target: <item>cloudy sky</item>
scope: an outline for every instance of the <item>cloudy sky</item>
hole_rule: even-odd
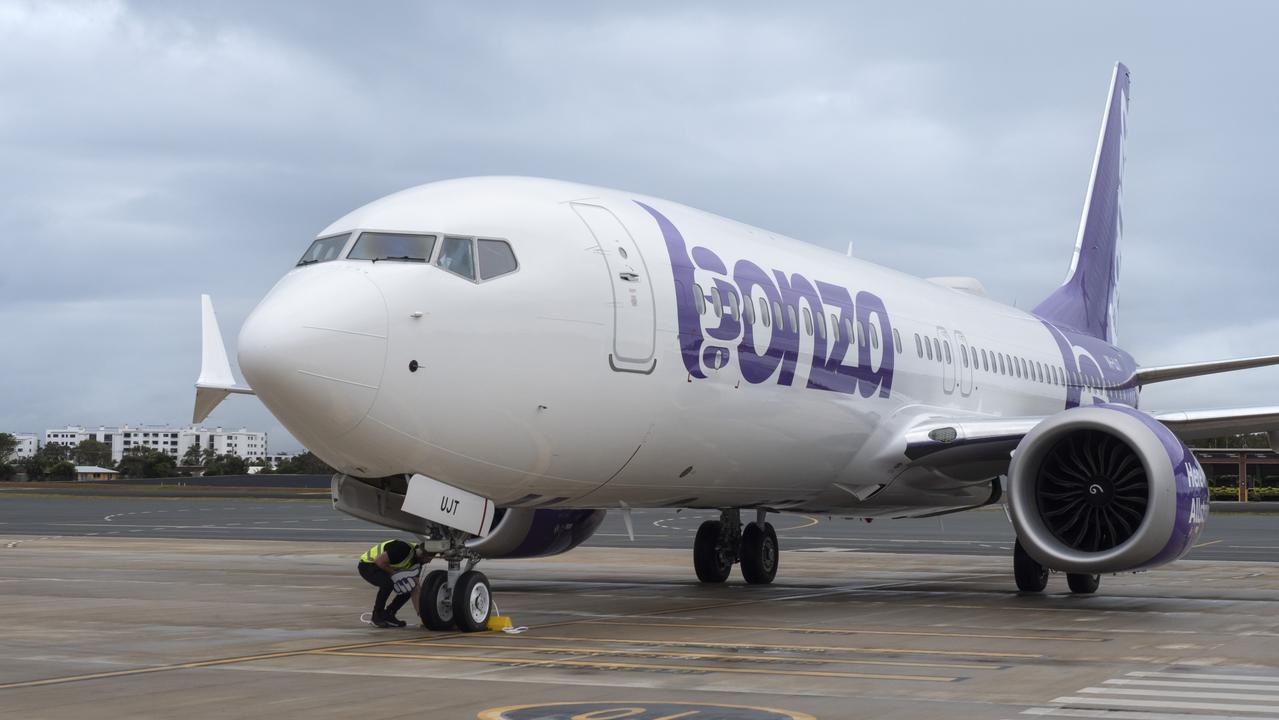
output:
[[[1144,365],[1279,352],[1277,188],[1279,97],[1273,36],[1279,5],[1217,3],[988,3],[522,3],[0,2],[0,338],[0,431],[38,431],[63,424],[182,423],[189,420],[199,360],[198,294],[212,293],[231,348],[242,319],[321,228],[354,207],[407,186],[460,175],[519,174],[560,178],[651,193],[833,248],[920,275],[975,275],[1000,300],[1030,308],[1060,282],[1068,264],[1112,64],[1121,59],[1132,69],[1120,330],[1122,342]],[[1151,409],[1279,403],[1279,369],[1157,385],[1142,400]],[[269,430],[274,450],[297,445],[253,398],[232,397],[213,414],[211,423]]]

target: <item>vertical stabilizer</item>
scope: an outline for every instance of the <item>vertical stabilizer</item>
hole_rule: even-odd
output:
[[[1072,328],[1109,342],[1115,342],[1116,308],[1118,299],[1119,241],[1122,231],[1121,205],[1127,108],[1129,96],[1129,70],[1121,63],[1117,63],[1113,74],[1070,270],[1064,283],[1033,310],[1035,314],[1055,324]]]

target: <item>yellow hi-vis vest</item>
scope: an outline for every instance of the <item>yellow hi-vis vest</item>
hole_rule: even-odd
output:
[[[391,569],[397,571],[407,570],[419,565],[415,557],[416,544],[410,543],[410,552],[402,562],[389,564]],[[374,546],[364,553],[360,558],[361,562],[374,563],[377,557],[382,554],[386,546],[395,540],[388,540]]]

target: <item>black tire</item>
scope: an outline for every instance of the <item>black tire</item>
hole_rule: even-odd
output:
[[[774,580],[778,567],[779,553],[777,536],[771,523],[764,523],[763,529],[756,523],[749,523],[743,532],[740,553],[740,562],[742,575],[748,584],[769,584]]]
[[[463,573],[459,578],[453,593],[453,617],[458,629],[464,632],[475,632],[487,630],[487,621],[493,610],[491,588],[488,580],[484,574],[474,570]]]
[[[702,523],[697,532],[694,544],[694,565],[697,577],[702,583],[723,583],[728,577],[732,568],[732,563],[725,555],[719,545],[722,528],[722,522],[715,520],[709,520]]]
[[[427,574],[423,582],[419,597],[419,614],[424,627],[430,630],[443,631],[454,629],[454,614],[451,599],[447,594],[447,572],[443,570],[436,570]]]
[[[1100,575],[1096,574],[1088,574],[1068,573],[1067,579],[1070,590],[1074,593],[1079,594],[1091,594],[1096,592],[1099,587],[1100,581]]]
[[[1014,573],[1017,586],[1020,591],[1036,593],[1042,592],[1046,588],[1049,570],[1028,555],[1018,539],[1015,545],[1014,554]]]

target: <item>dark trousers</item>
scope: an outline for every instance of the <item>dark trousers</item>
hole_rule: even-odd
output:
[[[387,601],[394,591],[392,575],[374,564],[362,561],[357,564],[358,572],[363,579],[378,588],[373,610],[375,616],[386,615],[394,616],[401,607],[411,599],[411,592],[397,595],[389,607],[385,606]]]

